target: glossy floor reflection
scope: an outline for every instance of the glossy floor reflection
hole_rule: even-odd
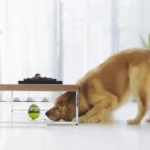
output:
[[[73,125],[11,125],[0,125],[0,150],[58,150],[92,150],[93,149],[106,150],[149,150],[150,128],[150,124],[142,122],[141,126],[130,126],[126,124],[126,120],[135,116],[137,109],[136,103],[128,104],[117,112],[115,113],[116,119],[115,123],[111,125],[91,124],[81,124],[77,126]],[[0,103],[0,119],[5,120],[9,119],[9,113],[10,103]],[[18,119],[22,120],[27,118],[27,114],[25,112],[19,113],[21,112],[14,112],[14,119]],[[27,108],[29,104],[25,103],[15,103],[15,107],[23,108]],[[50,105],[46,103],[41,103],[43,104],[38,104],[42,107],[48,108]]]

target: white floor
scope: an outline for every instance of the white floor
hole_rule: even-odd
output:
[[[116,120],[113,125],[89,124],[81,124],[77,126],[73,125],[18,125],[12,125],[0,124],[0,150],[85,150],[96,150],[94,149],[101,150],[149,150],[150,148],[149,141],[150,143],[150,124],[144,122],[144,120],[140,126],[130,126],[126,124],[126,120],[135,116],[137,111],[136,103],[132,103],[127,105],[121,109],[115,114]],[[0,103],[0,120],[6,121],[11,118],[9,113],[10,111],[10,104],[6,103]],[[14,112],[13,119],[15,120],[19,119],[20,120],[24,120],[29,119],[26,112]],[[23,108],[27,108],[31,104],[23,103],[16,103],[14,107]],[[45,108],[49,108],[51,104],[43,103],[39,103],[40,108],[44,107]],[[42,114],[40,119],[45,119],[44,114]]]

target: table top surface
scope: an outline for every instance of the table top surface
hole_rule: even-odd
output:
[[[0,84],[0,91],[67,91],[74,92],[78,91],[78,87],[77,85],[69,84]]]

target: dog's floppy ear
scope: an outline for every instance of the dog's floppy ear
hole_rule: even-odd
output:
[[[65,102],[64,103],[64,99],[60,100],[58,103],[57,101],[57,106],[62,108],[63,107]]]
[[[69,94],[70,96],[69,92],[66,92],[64,93],[58,97],[56,101],[55,100],[55,104],[57,104],[57,106],[62,107],[63,107],[66,102],[67,102],[68,98]]]
[[[88,99],[88,96],[90,88],[93,88],[92,85],[86,82],[84,82],[80,85],[79,90],[79,92],[81,92],[85,99]]]
[[[69,107],[65,105],[63,108],[62,117],[63,120],[68,121],[72,121],[72,120],[75,116],[75,105],[72,106],[74,107]]]
[[[67,101],[74,100],[75,96],[76,96],[75,93],[76,92],[67,92],[66,97],[67,95],[66,99],[67,97]]]
[[[67,92],[66,95],[66,101],[64,103],[63,110],[62,114],[63,120],[67,121],[71,121],[73,118],[75,114],[75,92]]]

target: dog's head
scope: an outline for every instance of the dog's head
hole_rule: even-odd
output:
[[[75,105],[76,103],[75,99],[76,95],[75,92],[67,92],[61,95],[55,100],[54,105],[54,106],[45,113],[46,115],[50,120],[57,121],[61,119],[65,120],[66,121],[71,121],[75,116],[75,107],[76,109]]]

